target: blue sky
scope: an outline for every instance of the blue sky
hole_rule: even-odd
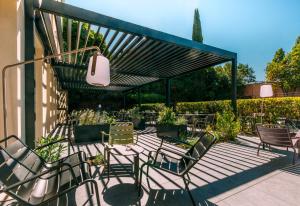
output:
[[[199,9],[204,39],[204,43],[238,53],[238,62],[248,64],[255,69],[257,80],[264,80],[264,72],[267,62],[271,61],[275,52],[278,48],[282,48],[286,51],[290,51],[296,39],[300,34],[300,0],[100,0],[66,0],[67,3],[113,17],[137,24],[185,38],[191,39],[194,9]]]

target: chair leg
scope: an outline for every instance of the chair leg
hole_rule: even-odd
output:
[[[142,178],[144,166],[146,166],[147,165],[149,169],[149,164],[148,166],[145,162],[141,167],[140,172],[139,182],[138,191],[138,195],[140,198],[142,187]],[[146,174],[148,179],[148,172]]]
[[[257,156],[259,156],[259,154],[260,148],[262,143],[260,142],[258,146],[257,152]]]
[[[293,148],[294,151],[293,156],[293,163],[292,161],[293,165],[295,164],[296,156],[296,150],[297,149]]]
[[[194,199],[190,190],[189,191],[188,183],[184,176],[183,175],[183,179],[185,186],[186,189],[192,202],[193,206],[196,206],[195,200]]]
[[[188,173],[187,172],[187,176],[190,182],[191,179]]]
[[[97,205],[100,206],[100,201],[99,196],[100,198],[99,193],[98,186],[96,182],[97,181],[93,182],[95,188],[96,194]]]

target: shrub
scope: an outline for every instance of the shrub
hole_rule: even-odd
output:
[[[143,115],[140,114],[140,108],[138,107],[134,107],[128,110],[129,116],[133,119],[143,119]]]
[[[234,141],[237,136],[239,133],[241,128],[240,124],[239,119],[236,119],[234,113],[230,110],[225,110],[224,112],[220,113],[218,111],[217,116],[217,120],[214,133],[220,142],[221,141],[227,141],[229,140]]]
[[[75,112],[78,116],[79,120],[79,125],[90,125],[105,124],[109,124],[117,122],[113,116],[109,116],[107,112],[103,111],[101,114],[99,111],[95,112],[94,110],[86,109],[87,110],[82,110],[74,112],[75,111],[71,112],[74,114]]]
[[[175,122],[176,125],[186,125],[187,123],[186,117],[185,119],[183,116],[179,116],[179,118],[178,116]]]
[[[158,120],[158,124],[170,125],[174,125],[176,121],[176,116],[175,112],[173,112],[172,108],[165,107],[162,111],[159,112]]]
[[[165,107],[165,104],[161,103],[157,103],[153,104],[142,104],[140,110],[143,111],[150,110],[158,112],[162,111]]]
[[[250,116],[254,113],[258,113],[261,112],[261,105],[263,105],[263,112],[265,113],[264,120],[265,121],[270,123],[275,122],[278,117],[287,117],[293,119],[300,119],[300,97],[280,97],[282,98],[246,99],[241,99],[237,100],[238,112],[239,116]],[[222,101],[218,101],[196,102],[183,102],[177,103],[176,110],[179,113],[183,113],[188,112],[193,113],[197,111],[200,113],[213,113],[222,112],[226,110],[231,110],[231,100],[224,100]]]

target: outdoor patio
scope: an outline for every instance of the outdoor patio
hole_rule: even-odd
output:
[[[7,34],[2,38],[1,59],[2,77],[0,123],[1,136],[0,143],[0,205],[100,205],[121,205],[174,205],[267,206],[300,206],[300,97],[285,95],[280,97],[272,90],[282,83],[285,87],[286,81],[277,80],[270,70],[279,73],[276,69],[294,69],[293,73],[281,74],[297,74],[300,70],[300,36],[290,53],[279,48],[271,63],[266,63],[266,81],[253,84],[246,95],[246,86],[256,82],[253,67],[243,63],[245,54],[217,47],[219,41],[212,41],[212,46],[205,43],[203,39],[199,12],[195,9],[192,39],[150,28],[82,8],[61,0],[24,0],[5,4],[4,30]],[[240,41],[231,35],[225,46],[231,49],[239,48]],[[300,77],[294,77],[296,84],[288,87],[296,96]],[[157,154],[151,163],[147,160],[153,150]],[[159,169],[150,168],[149,173],[142,165],[146,163]],[[166,141],[162,142],[162,138],[172,138],[181,143]],[[247,48],[248,53],[262,54],[259,49],[252,51]],[[191,149],[185,152],[183,144],[189,145]],[[108,144],[104,145],[104,137],[108,137]],[[143,192],[139,195],[139,185]],[[143,177],[141,183],[137,177]]]
[[[291,165],[292,153],[285,150],[280,150],[274,149],[270,152],[267,150],[262,150],[259,157],[256,155],[258,142],[258,137],[253,137],[239,136],[238,143],[218,143],[201,159],[191,171],[190,175],[192,182],[189,186],[195,199],[199,205],[298,205],[300,201],[299,191],[300,183],[300,167],[299,160],[295,165]],[[130,174],[132,159],[121,157],[123,156],[112,156],[111,162],[112,166],[111,178],[106,188],[107,175],[104,171],[103,175],[98,167],[92,167],[92,177],[97,180],[100,192],[101,205],[190,205],[191,202],[180,178],[161,172],[150,169],[150,175],[149,182],[152,189],[149,189],[146,179],[143,179],[143,190],[142,197],[138,198],[137,190],[134,183],[134,179]],[[148,152],[155,150],[159,147],[160,142],[155,133],[139,135],[138,144],[145,149],[140,158],[140,166],[147,158]],[[69,195],[69,205],[93,205],[92,200],[88,198],[92,195],[86,187],[82,187],[74,193]],[[102,143],[92,143],[90,144],[79,144],[75,145],[75,150],[85,151],[88,156],[93,156],[99,153],[103,153],[104,149]],[[52,135],[72,135],[67,126],[59,126]],[[169,144],[164,144],[164,146],[178,150],[179,148]],[[154,128],[147,128],[147,132],[153,132]]]

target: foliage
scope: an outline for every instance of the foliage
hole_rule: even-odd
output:
[[[142,92],[141,91],[140,96],[141,102],[154,103],[160,102],[164,102],[165,100],[165,96],[162,94],[157,93],[153,93],[153,91],[149,90],[147,90],[146,93]],[[138,94],[136,93],[132,93],[127,96],[126,102],[130,104],[137,104],[139,103]],[[156,85],[155,83],[152,84]]]
[[[143,119],[143,115],[140,114],[140,108],[138,107],[134,107],[128,110],[129,116],[133,119]]]
[[[238,99],[237,102],[238,112],[239,116],[251,116],[255,113],[261,112],[261,106],[263,102],[263,111],[265,114],[264,118],[263,118],[266,123],[270,123],[275,122],[278,117],[286,117],[292,119],[300,119],[300,97],[280,97],[282,98],[246,99]],[[177,103],[176,108],[177,113],[184,113],[188,112],[193,113],[197,111],[200,113],[217,113],[217,112],[221,113],[226,110],[231,110],[231,100],[220,100],[218,101],[194,102],[183,102]],[[152,105],[147,104],[147,108],[151,110],[151,108],[155,108],[158,106],[155,104],[150,104]],[[145,105],[141,105],[142,107]]]
[[[176,118],[175,125],[186,125],[187,123],[186,117],[185,119],[183,116],[180,116]]]
[[[103,155],[99,153],[92,159],[92,163],[95,165],[101,165],[105,163],[105,160]]]
[[[243,95],[244,86],[252,82],[255,82],[256,78],[253,68],[251,67],[247,64],[238,64],[237,69],[237,85],[238,95],[241,96]],[[231,84],[231,63],[227,63],[223,65],[225,66],[219,66],[215,67],[215,69],[218,75],[218,78],[222,80],[227,86],[228,91],[232,91],[230,90]]]
[[[142,110],[140,111],[145,111],[149,110],[152,111],[159,112],[165,108],[165,104],[161,103],[156,103],[152,104],[154,103],[150,104],[149,103],[147,104],[142,104],[140,109]]]
[[[163,125],[185,125],[187,124],[187,120],[183,117],[182,116],[176,117],[176,113],[174,112],[172,108],[168,107],[163,107],[159,113],[157,123]]]
[[[159,112],[158,120],[158,124],[170,125],[174,125],[176,121],[176,115],[172,108],[165,107],[162,111]]]
[[[212,132],[215,134],[219,141],[227,141],[229,140],[234,141],[240,131],[241,127],[240,124],[239,119],[236,119],[234,113],[230,110],[225,110],[221,113],[217,112],[216,130]]]
[[[103,36],[100,32],[98,33],[92,29],[89,30],[89,27],[87,23],[83,23],[81,27],[81,33],[79,41],[79,47],[77,48],[83,48],[85,43],[85,40],[88,34],[89,39],[88,37],[87,47],[94,45],[101,45],[100,49],[103,53],[105,50],[107,55],[109,52],[106,43],[100,44],[102,42]],[[71,47],[70,51],[76,49],[76,45],[75,42],[77,42],[77,31],[79,22],[77,21],[72,21],[71,28]],[[68,50],[67,37],[68,31],[67,33],[68,27],[68,22],[67,18],[63,18],[63,46],[65,51]],[[80,61],[83,56],[83,62],[85,62],[90,52],[81,52],[83,53],[78,53],[77,57],[77,61]],[[71,61],[74,62],[75,60],[75,54],[71,56]],[[67,56],[64,57],[67,58]]]
[[[50,163],[55,161],[59,160],[61,152],[62,153],[65,149],[67,147],[60,143],[56,143],[51,145],[50,145],[37,150],[36,151],[38,155],[42,157],[45,161]],[[38,147],[63,139],[63,137],[57,136],[50,136],[48,137],[41,137],[37,144]]]
[[[194,15],[193,30],[192,36],[192,40],[202,43],[203,43],[203,38],[201,24],[200,17],[198,9],[195,9]]]
[[[292,91],[295,91],[299,86],[300,88],[300,36],[299,36],[296,41],[294,46],[291,51],[292,52],[287,53],[286,54],[282,48],[281,48],[277,50],[272,61],[267,65],[266,70],[266,79],[269,81],[273,81],[278,82],[281,87],[285,93]]]
[[[79,125],[91,125],[104,124],[108,124],[115,123],[116,119],[112,116],[108,115],[108,113],[104,111],[102,113],[98,111],[96,113],[94,110],[86,109],[87,110],[82,110],[74,112],[75,113],[79,114]]]

